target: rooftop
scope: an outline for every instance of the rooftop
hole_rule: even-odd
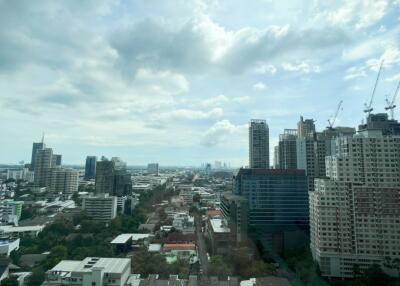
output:
[[[214,219],[210,219],[210,222],[214,233],[228,233],[230,232],[230,228],[227,225],[227,223],[225,219],[217,218],[212,218]]]
[[[121,234],[119,235],[110,242],[113,244],[123,244],[128,242],[130,238],[132,241],[136,241],[147,238],[154,235],[150,234],[136,233],[127,233],[125,234]]]
[[[50,270],[52,271],[71,272],[91,272],[93,268],[103,268],[106,273],[116,273],[118,274],[123,272],[128,264],[130,265],[131,261],[129,258],[104,258],[88,257],[81,261],[67,260],[63,260]]]

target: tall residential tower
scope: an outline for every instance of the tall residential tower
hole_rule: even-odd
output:
[[[250,168],[262,168],[266,169],[270,167],[269,164],[269,129],[267,124],[265,120],[255,119],[250,120],[249,133],[249,162]]]

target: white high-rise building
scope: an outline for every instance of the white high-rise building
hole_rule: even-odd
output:
[[[270,168],[269,161],[269,128],[265,120],[255,119],[251,119],[249,127],[249,162],[250,168]]]
[[[108,194],[98,194],[95,196],[91,196],[83,198],[82,208],[89,217],[95,220],[103,222],[107,222],[115,218],[117,214],[117,197],[113,196],[109,196]]]
[[[391,272],[384,265],[385,258],[400,258],[400,135],[382,136],[382,130],[365,129],[353,136],[341,136],[334,140],[335,149],[331,156],[326,156],[326,178],[315,179],[315,192],[309,192],[310,220],[310,246],[314,260],[318,262],[322,276],[349,278],[354,276],[355,269],[365,270],[374,263],[381,265],[385,271]]]

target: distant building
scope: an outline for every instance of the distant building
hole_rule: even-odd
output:
[[[97,157],[95,156],[87,156],[86,160],[85,169],[85,179],[88,180],[95,179],[96,173],[96,167]]]
[[[280,163],[279,159],[280,161],[279,154],[279,144],[278,146],[274,146],[274,165],[273,163],[274,169],[278,169],[280,168],[279,161]]]
[[[72,194],[78,191],[78,182],[79,176],[78,171],[72,169],[60,168],[56,168],[52,170],[51,187],[51,192],[56,195],[61,197],[66,200],[71,198]]]
[[[53,164],[52,164],[54,167],[59,166],[63,165],[62,164],[62,155],[58,154],[53,154]]]
[[[21,216],[23,202],[21,201],[15,201],[12,199],[3,199],[5,200],[0,200],[0,224],[9,224],[18,225],[19,220]]]
[[[285,129],[283,134],[280,134],[279,139],[279,145],[278,150],[279,154],[278,156],[279,164],[279,168],[282,169],[296,169],[297,167],[296,143],[297,135],[297,130],[295,129]]]
[[[304,170],[258,169],[247,169],[241,168],[234,177],[233,193],[246,199],[248,203],[248,228],[252,236],[256,236],[267,247],[272,247],[274,251],[280,252],[286,249],[290,249],[300,247],[306,243],[309,225],[307,182]]]
[[[5,255],[3,256],[9,257],[11,253],[12,252],[19,249],[20,241],[20,239],[18,238],[0,238],[0,256]]]
[[[112,158],[112,160],[107,160],[104,156],[96,165],[96,171],[95,190],[97,194],[104,194],[106,193],[112,196],[121,196],[130,195],[132,191],[131,173],[127,170],[126,165],[123,161],[116,157]]]
[[[107,194],[112,193],[113,189],[114,181],[114,170],[115,172],[114,162],[102,157],[102,159],[96,163],[96,171],[95,190],[96,194]]]
[[[250,168],[269,168],[269,129],[267,124],[265,120],[253,119],[250,121],[249,132],[249,160]]]
[[[147,167],[147,172],[148,174],[152,174],[158,176],[159,172],[159,164],[157,163],[149,163]]]
[[[224,218],[211,218],[207,220],[207,235],[210,241],[212,254],[224,254],[229,252],[230,247],[232,247],[232,242],[233,242],[231,229],[229,228],[227,220]]]
[[[38,150],[42,150],[45,149],[45,144],[43,142],[39,142],[37,143],[33,143],[32,150],[31,160],[30,169],[32,172],[34,169],[34,168],[36,160],[36,154]]]
[[[82,208],[88,216],[94,220],[102,222],[108,222],[116,217],[117,213],[117,197],[113,196],[109,196],[108,194],[99,194],[95,196],[83,197]]]
[[[316,131],[314,122],[316,122],[312,119],[308,119],[304,120],[302,115],[300,118],[300,120],[297,125],[297,132],[298,138],[304,138],[312,136]]]
[[[50,186],[51,176],[51,170],[53,166],[54,168],[53,162],[54,164],[53,155],[53,150],[50,148],[46,148],[44,149],[38,149],[36,153],[34,168],[34,183],[36,187],[48,187]]]
[[[129,285],[127,282],[131,275],[131,258],[108,258],[88,257],[81,261],[69,260],[63,260],[51,269],[46,272],[46,277],[43,286],[64,286],[68,285],[79,286],[107,286],[105,285],[122,286]]]
[[[27,182],[33,183],[34,181],[34,172],[29,170],[28,168],[22,168],[24,169],[12,170],[8,169],[7,172],[7,179],[22,180],[29,181]]]
[[[172,226],[177,230],[182,232],[183,234],[194,233],[195,229],[194,224],[194,217],[185,212],[179,212],[181,213],[177,213],[174,215],[173,222]]]

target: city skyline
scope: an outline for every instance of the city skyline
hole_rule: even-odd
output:
[[[281,130],[295,128],[300,116],[315,119],[318,131],[326,127],[339,101],[343,99],[343,107],[336,122],[337,126],[357,126],[365,116],[363,109],[371,94],[380,61],[385,60],[374,103],[374,113],[384,112],[386,93],[392,94],[400,78],[399,21],[400,1],[348,1],[341,3],[327,3],[255,1],[251,3],[207,1],[145,2],[86,1],[82,3],[43,1],[35,4],[18,1],[0,2],[0,39],[3,44],[0,50],[0,118],[3,122],[0,156],[1,163],[30,162],[32,142],[40,142],[42,132],[46,132],[45,143],[63,155],[63,163],[83,165],[87,155],[119,156],[131,165],[146,165],[150,162],[177,166],[196,165],[217,160],[231,162],[233,166],[248,165],[247,123],[253,118],[265,119],[270,129],[270,155],[278,142]],[[400,113],[395,109],[396,119]]]

